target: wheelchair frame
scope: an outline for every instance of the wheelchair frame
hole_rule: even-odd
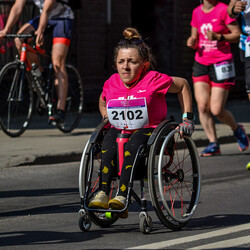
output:
[[[79,172],[79,191],[81,200],[81,204],[79,222],[79,226],[82,231],[89,231],[92,222],[99,226],[104,227],[111,226],[128,207],[132,197],[138,203],[141,208],[141,212],[139,216],[140,231],[144,234],[149,234],[152,230],[152,220],[148,213],[147,206],[147,201],[144,194],[144,177],[140,178],[141,194],[141,199],[136,193],[133,188],[133,182],[135,179],[136,166],[141,162],[139,160],[144,158],[144,162],[147,166],[147,174],[150,197],[153,206],[159,219],[164,225],[173,230],[178,230],[184,227],[192,217],[198,204],[200,192],[201,175],[200,172],[200,163],[195,144],[189,136],[180,140],[179,130],[175,129],[179,124],[171,120],[165,120],[158,125],[153,131],[146,146],[141,145],[138,149],[131,172],[130,180],[128,184],[128,191],[125,208],[121,210],[99,209],[94,209],[88,208],[88,202],[99,189],[99,183],[101,183],[100,162],[101,145],[103,136],[110,126],[109,122],[104,122],[100,123],[92,134],[84,149],[81,160]],[[114,177],[112,184],[110,198],[114,194],[113,190],[118,188],[118,177]],[[181,190],[181,195],[178,191]]]

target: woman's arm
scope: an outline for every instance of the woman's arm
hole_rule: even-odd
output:
[[[19,19],[20,15],[21,16],[24,6],[26,2],[26,0],[16,0],[10,11],[10,13],[7,20],[6,24],[4,28],[0,33],[0,38],[5,36],[11,29]]]
[[[185,136],[191,136],[194,130],[194,116],[192,112],[192,96],[190,88],[188,83],[184,78],[174,77],[173,78],[173,82],[168,92],[171,93],[177,93],[181,108],[182,108],[183,115],[182,120],[183,118],[183,122],[179,124],[180,134],[181,139]]]
[[[173,82],[171,86],[168,91],[168,93],[177,93],[181,108],[183,113],[192,112],[192,95],[190,87],[186,79],[178,77],[171,77],[173,78]]]
[[[108,117],[106,107],[106,100],[105,102],[102,98],[102,92],[99,98],[99,110],[103,119],[103,120]]]
[[[192,26],[191,29],[191,36],[187,39],[187,43],[186,43],[188,47],[195,49],[196,49],[197,45],[198,45],[197,41],[198,35],[198,29]]]
[[[245,10],[247,3],[247,1],[241,1],[235,0],[231,0],[228,6],[227,10],[228,14],[231,18],[235,18],[238,17],[238,16],[241,12]]]
[[[207,36],[210,41],[214,40],[223,41],[223,40],[228,42],[231,43],[235,43],[239,42],[240,35],[241,33],[239,25],[237,21],[235,21],[231,23],[227,25],[227,26],[231,33],[227,34],[223,34],[216,33],[212,31],[207,31]]]
[[[39,24],[38,28],[35,33],[37,36],[36,40],[36,44],[39,46],[43,45],[44,39],[44,35],[43,35],[47,25],[49,17],[49,13],[51,12],[53,6],[56,1],[57,0],[45,0],[43,7],[43,9],[39,20]]]

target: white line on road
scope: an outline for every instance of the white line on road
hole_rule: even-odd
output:
[[[228,240],[221,241],[213,243],[202,245],[193,248],[189,248],[188,250],[203,249],[215,249],[229,248],[246,244],[250,243],[250,236],[244,236],[246,237],[241,237]]]
[[[180,238],[172,240],[165,241],[148,244],[130,248],[127,249],[157,249],[164,248],[179,244],[187,243],[200,240],[202,239],[206,239],[219,236],[225,235],[241,231],[250,229],[250,223],[249,223],[241,225],[218,230],[202,234]]]

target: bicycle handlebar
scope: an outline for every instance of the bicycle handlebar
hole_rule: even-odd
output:
[[[9,38],[16,38],[16,37],[25,39],[26,38],[34,38],[35,36],[35,34],[33,33],[29,33],[31,34],[6,34],[6,36],[4,37]]]
[[[33,40],[36,36],[34,32],[27,34],[6,34],[6,36],[4,37],[9,38],[18,38],[22,39],[33,38]],[[35,45],[34,44],[33,49],[37,50],[40,54],[44,54],[47,52],[43,49],[42,49],[39,47]],[[5,53],[5,50],[1,51],[0,49],[0,53]]]

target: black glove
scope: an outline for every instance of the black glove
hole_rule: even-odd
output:
[[[181,124],[179,124],[180,130],[182,133],[183,131],[183,135],[187,136],[191,136],[194,131],[195,127],[194,126],[194,121],[192,120],[186,119],[185,118]]]

